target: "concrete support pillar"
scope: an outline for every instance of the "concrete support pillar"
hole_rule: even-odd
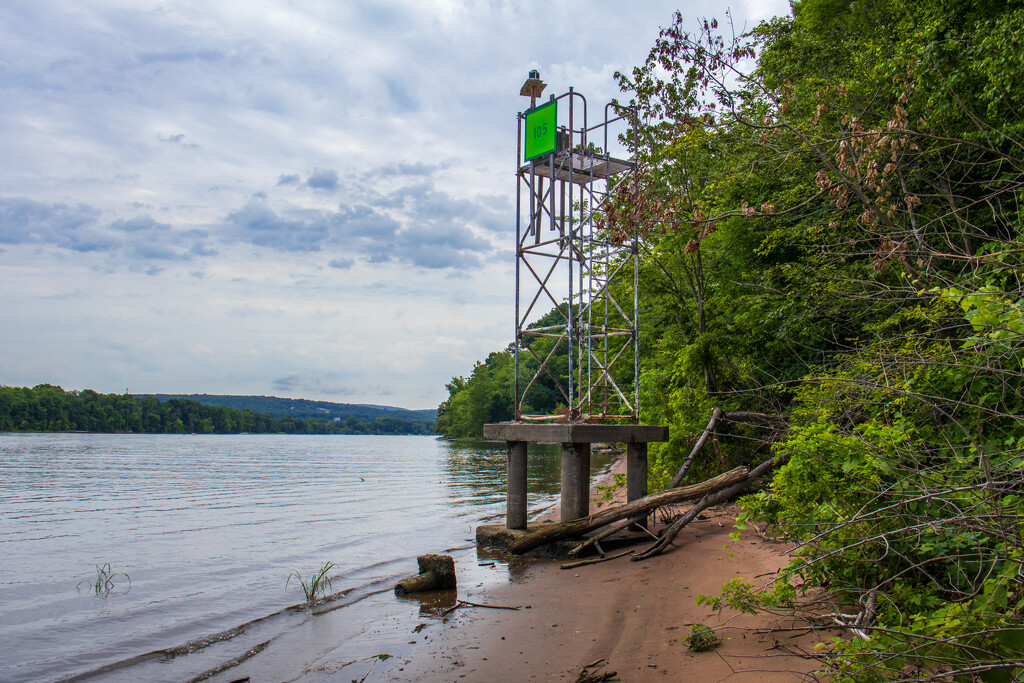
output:
[[[561,521],[567,521],[587,516],[589,512],[589,478],[591,447],[590,443],[563,443],[561,449]]]
[[[648,495],[648,443],[628,443],[626,454],[627,503]],[[645,527],[649,524],[646,518],[639,523]]]
[[[506,527],[510,529],[527,529],[527,442],[517,441],[511,441],[506,443],[508,448],[507,475],[507,504]]]

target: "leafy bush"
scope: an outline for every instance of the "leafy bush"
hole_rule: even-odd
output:
[[[709,651],[717,647],[721,642],[721,638],[709,627],[699,624],[695,624],[691,626],[690,634],[681,640],[692,652],[704,652]]]

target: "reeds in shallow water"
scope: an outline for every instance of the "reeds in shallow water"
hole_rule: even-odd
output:
[[[131,579],[125,572],[114,572],[109,562],[102,565],[96,565],[96,576],[95,581],[91,583],[95,595],[99,597],[105,597],[111,593],[114,589],[116,584],[115,579],[122,577],[128,581],[128,588],[125,592],[131,589]],[[76,585],[76,589],[80,590],[81,584],[88,584],[91,580],[83,580]]]
[[[304,578],[298,570],[293,571],[289,576],[286,582],[286,590],[290,582],[291,578],[296,578],[300,585],[305,595],[307,603],[313,603],[316,599],[318,595],[327,595],[327,591],[332,587],[330,577],[326,574],[336,566],[333,562],[328,562],[315,574],[310,576],[308,580]]]

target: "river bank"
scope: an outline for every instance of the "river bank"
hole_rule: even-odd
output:
[[[733,505],[710,510],[681,533],[668,553],[637,563],[628,557],[567,570],[560,569],[562,561],[548,560],[532,562],[523,580],[464,599],[520,608],[516,610],[462,609],[439,635],[389,672],[394,680],[465,681],[576,681],[583,667],[602,660],[607,663],[593,670],[616,671],[622,681],[787,681],[814,680],[811,674],[820,664],[801,655],[812,651],[819,638],[811,633],[793,638],[794,620],[726,611],[720,614],[696,604],[697,595],[717,595],[725,581],[739,577],[757,585],[789,562],[781,546],[767,541],[751,530],[734,542],[730,537],[737,510]],[[695,622],[711,627],[722,637],[722,644],[712,652],[692,653],[682,641]],[[620,458],[613,471],[624,472],[624,462]]]
[[[491,609],[468,605],[457,607],[456,597],[427,596],[416,608],[374,614],[370,605],[358,612],[347,606],[345,618],[367,619],[362,654],[349,646],[343,653],[324,646],[324,627],[277,642],[271,653],[259,655],[213,680],[232,681],[246,675],[253,681],[287,680],[302,681],[352,680],[379,681],[576,681],[582,667],[604,659],[603,671],[618,671],[618,680],[783,681],[813,680],[811,673],[820,664],[801,655],[812,651],[819,637],[786,630],[800,625],[789,620],[727,612],[720,614],[696,605],[696,595],[717,595],[723,583],[738,576],[757,585],[788,562],[782,548],[749,531],[735,542],[730,538],[736,508],[711,509],[681,534],[668,554],[633,563],[628,557],[568,570],[560,569],[561,561],[530,558],[507,564],[508,581],[489,580],[481,575],[508,560],[503,554],[465,548],[454,551],[459,577],[458,600],[513,609]],[[694,622],[714,628],[723,641],[713,652],[695,654],[682,641]],[[613,472],[625,469],[621,461],[596,485],[609,483]]]

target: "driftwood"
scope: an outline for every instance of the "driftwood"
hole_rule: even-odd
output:
[[[558,540],[578,536],[616,521],[650,512],[660,507],[702,497],[733,485],[746,479],[748,472],[746,467],[739,467],[716,477],[691,486],[670,489],[643,497],[621,506],[604,510],[583,518],[546,526],[522,536],[510,544],[509,551],[515,554],[521,554],[540,546]]]
[[[562,564],[560,568],[564,570],[575,568],[582,566],[614,560],[629,554],[633,551],[627,550],[612,556],[603,556],[596,558],[584,559]]]
[[[420,573],[416,576],[410,577],[398,583],[394,589],[395,593],[401,595],[411,593],[435,590],[446,590],[456,588],[456,576],[453,557],[447,555],[427,554],[417,558]]]
[[[612,671],[600,671],[609,664],[606,659],[600,659],[583,667],[579,672],[575,683],[601,683],[605,681],[610,681],[616,678],[618,672]]]
[[[494,609],[513,610],[519,610],[520,606],[511,606],[495,605],[478,603],[462,600],[458,600],[456,605],[442,612],[442,616],[445,616],[462,607],[474,607]]]
[[[590,537],[577,546],[568,551],[568,555],[576,555],[591,545],[597,545],[602,540],[618,532],[628,528],[634,524],[641,523],[648,517],[648,513],[644,513],[613,524],[608,525],[606,528]]]
[[[636,562],[662,553],[684,527],[695,519],[705,509],[726,501],[743,491],[753,482],[769,473],[785,459],[771,458],[750,471],[745,479],[726,488],[706,495],[689,510],[677,519],[663,531],[659,540],[642,552],[634,554],[632,558]]]

